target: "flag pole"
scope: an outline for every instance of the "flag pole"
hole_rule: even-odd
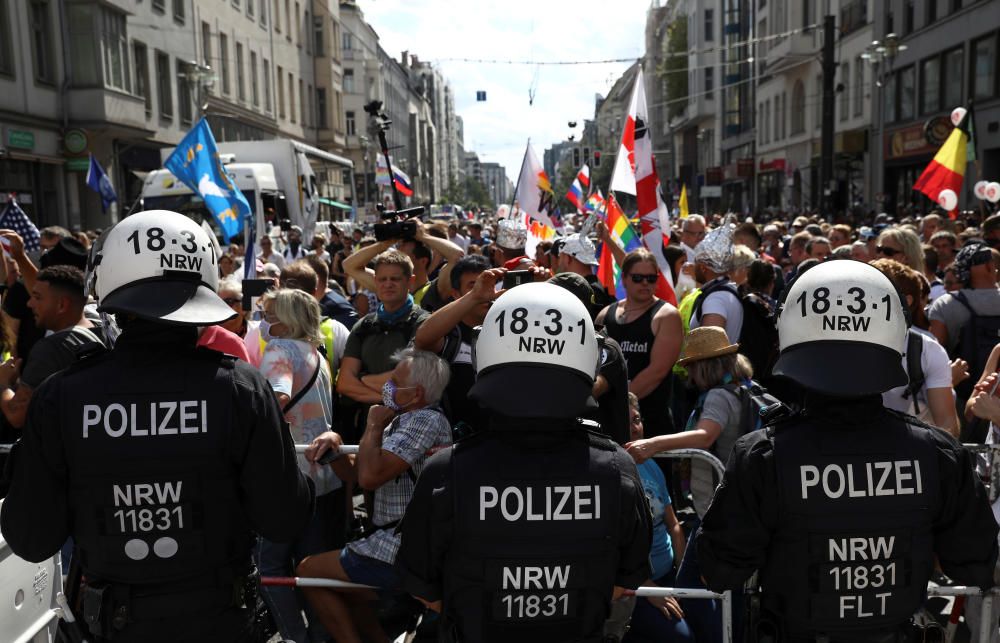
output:
[[[527,140],[525,153],[523,158],[521,167],[519,169],[517,180],[514,189],[510,205],[510,214],[512,214],[514,209],[514,205],[516,202],[520,181],[528,156],[528,151],[530,148],[530,136]]]

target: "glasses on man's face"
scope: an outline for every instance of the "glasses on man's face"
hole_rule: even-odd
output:
[[[632,426],[639,426],[643,424],[643,419],[641,415],[637,414],[632,416],[630,420]]]
[[[880,254],[882,254],[888,257],[892,257],[896,255],[901,253],[903,251],[880,245],[876,247],[876,251]]]
[[[633,283],[639,284],[645,281],[646,283],[651,284],[656,284],[659,275],[653,274],[643,274],[631,273],[629,277]]]

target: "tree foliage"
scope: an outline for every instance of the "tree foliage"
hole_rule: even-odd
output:
[[[658,75],[665,80],[668,105],[668,118],[675,118],[683,113],[689,93],[688,78],[688,22],[686,17],[681,17],[671,23],[668,28],[667,32],[665,60],[658,70]]]

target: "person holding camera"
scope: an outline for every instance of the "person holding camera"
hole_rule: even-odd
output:
[[[375,256],[393,246],[409,258],[413,267],[413,278],[409,288],[416,305],[429,311],[439,308],[451,300],[452,290],[450,276],[452,266],[465,254],[462,248],[447,240],[428,234],[426,227],[419,219],[413,218],[403,222],[393,222],[376,226],[376,236],[391,235],[355,253],[343,261],[343,270],[349,277],[353,278],[360,288],[375,291],[374,272],[366,266]],[[448,261],[433,281],[429,279],[430,264],[434,251]]]
[[[362,256],[361,267],[374,259],[374,277],[370,286],[376,293],[379,303],[376,310],[364,316],[353,328],[347,340],[337,382],[337,391],[344,397],[357,403],[353,409],[343,408],[345,414],[353,415],[353,421],[343,417],[342,432],[348,440],[359,438],[368,405],[379,403],[382,399],[382,389],[394,367],[390,357],[394,352],[407,346],[428,313],[416,304],[409,290],[413,280],[413,264],[406,255],[395,249],[387,249],[390,241],[384,241],[369,248],[382,248],[376,256],[368,247],[354,254],[350,259]]]

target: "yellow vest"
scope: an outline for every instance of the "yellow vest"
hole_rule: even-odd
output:
[[[429,281],[419,288],[413,293],[414,305],[421,307],[423,299],[425,295],[431,286],[433,282]]]
[[[690,324],[693,313],[694,304],[701,293],[701,288],[695,288],[684,296],[679,305],[678,310],[681,318],[683,331],[685,338],[690,331]],[[686,379],[687,373],[685,367],[674,364],[672,371],[679,376]]]
[[[333,319],[325,319],[321,321],[320,330],[323,337],[323,343],[333,383],[335,384],[339,373],[334,367],[334,363],[335,355],[334,351],[335,345],[335,338],[333,330]],[[260,338],[260,351],[262,356],[266,346],[266,341]]]

